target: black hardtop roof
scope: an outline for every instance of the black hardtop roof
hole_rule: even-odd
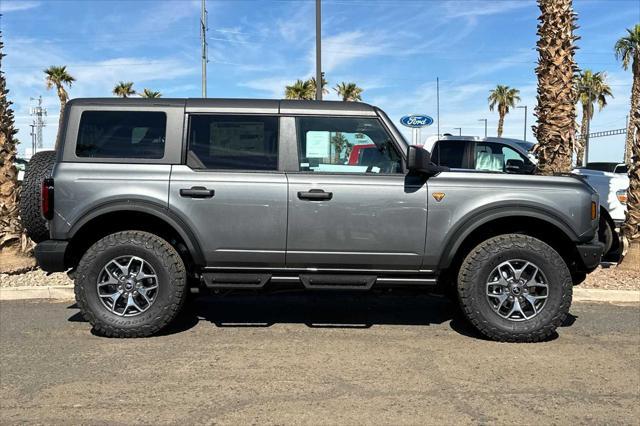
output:
[[[301,113],[311,114],[336,113],[341,114],[350,113],[370,115],[375,113],[375,107],[366,103],[358,102],[330,101],[295,100],[250,99],[214,98],[118,98],[76,98],[69,101],[68,105],[79,106],[170,106],[179,107],[183,106],[188,110],[196,111],[213,110],[227,110],[232,111],[253,110],[275,113]]]

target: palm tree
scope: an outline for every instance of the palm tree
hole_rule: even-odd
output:
[[[135,90],[133,88],[133,82],[127,82],[121,81],[114,87],[113,92],[113,94],[120,97],[125,98],[136,94]]]
[[[509,108],[515,108],[515,103],[520,101],[519,90],[514,88],[510,88],[509,86],[497,85],[495,89],[491,90],[488,99],[490,111],[493,111],[496,105],[498,106],[499,119],[497,133],[498,137],[502,137],[505,116],[509,113]]]
[[[636,24],[633,29],[627,29],[628,35],[619,39],[616,43],[614,47],[616,58],[622,61],[622,67],[626,70],[631,66],[633,77],[633,82],[631,94],[631,108],[627,125],[626,141],[625,146],[625,163],[630,164],[632,153],[632,145],[634,138],[634,132],[636,125],[634,125],[634,111],[640,110],[640,24]]]
[[[161,92],[152,90],[145,87],[140,95],[143,98],[159,98],[162,96]]]
[[[615,52],[617,59],[622,60],[622,64],[625,71],[632,64],[633,81],[631,99],[631,109],[627,131],[625,149],[625,161],[629,166],[628,174],[630,183],[627,193],[628,197],[626,219],[622,227],[623,234],[631,243],[624,265],[637,268],[640,263],[640,23],[632,29],[627,29],[628,35],[618,40],[615,45]]]
[[[315,77],[311,77],[308,81],[310,85],[313,96],[312,99],[315,99],[316,95],[317,86]],[[326,95],[330,91],[325,87],[329,84],[328,83],[324,76],[325,76],[324,72],[321,73],[322,87],[322,93]]]
[[[285,99],[304,100],[311,100],[315,98],[315,92],[311,85],[309,81],[297,80],[294,84],[286,86],[285,91]]]
[[[46,78],[45,80],[47,89],[56,88],[57,94],[60,101],[60,108],[58,132],[59,137],[62,129],[63,117],[66,104],[69,98],[68,94],[65,88],[65,85],[71,86],[76,79],[67,72],[66,66],[51,66],[44,70]],[[60,139],[58,136],[56,144],[56,149]]]
[[[363,89],[359,87],[354,83],[351,82],[347,83],[343,82],[339,84],[334,88],[337,93],[341,97],[343,101],[362,101],[361,96]]]
[[[538,124],[533,128],[538,144],[535,149],[539,162],[538,169],[541,174],[565,173],[571,170],[572,151],[575,138],[575,122],[576,118],[575,93],[573,77],[577,69],[574,58],[576,48],[574,44],[577,37],[574,35],[576,15],[573,10],[572,0],[538,0],[538,5],[541,11],[537,32],[538,36],[537,49],[539,57],[536,72],[538,79],[536,115]]]
[[[19,213],[17,180],[18,172],[14,163],[16,152],[17,141],[14,136],[17,131],[14,127],[14,113],[11,107],[12,102],[8,101],[5,75],[2,69],[2,59],[5,55],[1,52],[4,45],[2,41],[0,31],[0,249],[11,246],[18,246],[25,252],[27,248],[27,238],[23,231],[19,217]]]
[[[610,86],[606,83],[606,74],[602,72],[598,72],[594,73],[590,70],[579,71],[575,78],[575,84],[577,96],[577,101],[582,105],[582,118],[580,130],[580,138],[576,138],[574,147],[577,158],[577,167],[583,166],[583,160],[585,152],[585,144],[587,140],[587,134],[589,131],[589,124],[594,114],[594,103],[598,102],[599,110],[602,110],[607,104],[607,97],[613,97]]]

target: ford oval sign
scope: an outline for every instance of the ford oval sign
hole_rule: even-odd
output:
[[[400,123],[407,127],[415,128],[419,128],[426,127],[432,125],[434,121],[432,117],[425,115],[409,115],[401,118]]]

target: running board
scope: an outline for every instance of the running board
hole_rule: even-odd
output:
[[[276,285],[297,286],[301,285],[308,290],[358,290],[367,291],[373,287],[418,286],[431,286],[437,284],[437,278],[412,275],[402,276],[383,276],[347,273],[343,274],[310,273],[296,274],[271,274],[267,270],[253,273],[221,272],[202,272],[201,281],[206,288],[213,289],[261,289],[270,284]]]
[[[223,288],[228,289],[240,289],[244,288],[251,289],[260,289],[264,287],[271,278],[271,274],[239,273],[202,273],[202,280],[206,287],[212,289],[219,289]]]
[[[301,274],[299,278],[305,288],[309,290],[370,290],[376,281],[377,277],[374,275],[349,275],[327,274]]]

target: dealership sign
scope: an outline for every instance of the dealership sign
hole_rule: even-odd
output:
[[[426,127],[432,125],[434,121],[432,117],[425,115],[419,115],[413,114],[415,115],[411,115],[405,116],[400,119],[401,124],[407,127],[415,128],[419,128]]]

